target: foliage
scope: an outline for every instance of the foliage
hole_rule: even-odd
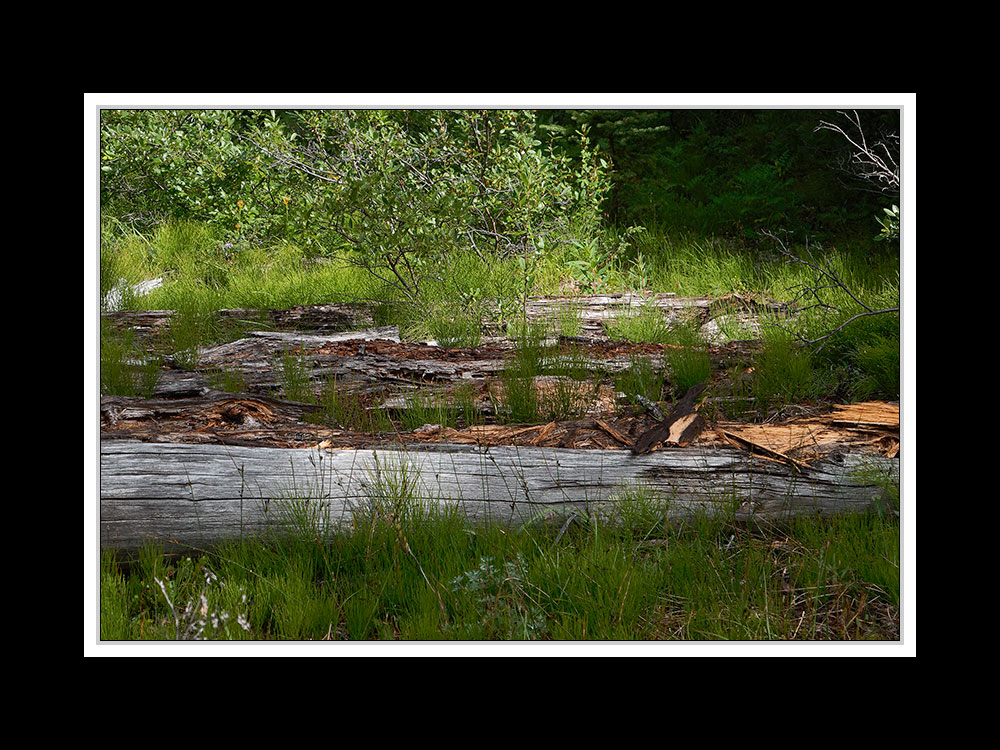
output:
[[[160,219],[170,217],[202,221],[220,225],[233,234],[249,234],[243,210],[251,196],[263,195],[268,186],[257,160],[248,159],[238,135],[251,127],[260,114],[251,110],[148,110],[101,110],[101,207],[106,213],[147,226]]]
[[[832,168],[846,160],[846,142],[816,126],[825,119],[834,119],[834,113],[817,110],[687,110],[550,110],[538,113],[539,126],[552,137],[553,147],[575,157],[580,151],[571,135],[585,125],[595,146],[608,158],[613,185],[602,207],[606,216],[616,225],[638,224],[752,239],[758,227],[779,225],[795,231],[809,231],[823,238],[847,232],[862,236],[870,216],[880,208],[874,195],[856,190],[850,181],[839,180],[839,171]],[[869,110],[861,112],[859,124],[867,130],[899,133],[899,110]]]
[[[898,205],[894,204],[889,208],[883,208],[884,217],[875,217],[881,228],[879,235],[875,239],[879,241],[885,241],[899,238],[900,214]]]
[[[568,158],[544,152],[535,136],[535,114],[508,110],[415,111],[389,110],[221,111],[217,110],[102,111],[102,208],[110,215],[145,218],[172,217],[205,221],[219,228],[222,238],[229,243],[293,238],[320,255],[339,251],[406,296],[414,297],[431,261],[457,247],[500,256],[519,255],[526,270],[552,234],[564,231],[570,216],[587,228],[599,223],[599,205],[608,187],[605,163],[587,146],[584,132],[581,168],[574,169]]]

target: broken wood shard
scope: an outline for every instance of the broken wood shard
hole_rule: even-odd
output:
[[[796,460],[785,454],[754,442],[725,430],[717,428],[717,432],[726,440],[738,448],[744,448],[754,452],[759,452],[768,458],[775,459],[786,462],[797,471],[808,470],[809,466]]]
[[[663,421],[642,435],[635,443],[632,450],[637,455],[647,453],[658,444],[662,442],[669,442],[682,446],[690,444],[702,433],[706,422],[697,412],[697,401],[706,388],[707,383],[700,383],[690,388],[684,396],[677,402]]]

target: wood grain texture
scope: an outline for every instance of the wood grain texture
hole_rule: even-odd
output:
[[[737,520],[851,512],[869,508],[881,494],[877,486],[857,479],[860,468],[898,475],[898,460],[848,454],[820,462],[803,473],[745,452],[720,448],[668,448],[635,457],[627,449],[596,451],[534,447],[439,444],[408,448],[326,450],[154,443],[108,440],[101,442],[100,477],[100,546],[133,551],[148,540],[172,549],[205,548],[225,540],[282,530],[293,503],[308,500],[321,525],[345,523],[377,497],[380,478],[407,476],[413,481],[414,495],[423,503],[458,507],[471,520],[520,524],[550,512],[566,513],[575,509],[613,514],[617,496],[625,487],[643,484],[669,502],[668,517],[678,521],[698,514],[734,513]]]

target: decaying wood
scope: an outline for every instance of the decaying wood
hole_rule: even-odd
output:
[[[666,502],[669,520],[682,520],[698,514],[733,514],[737,520],[753,517],[772,520],[803,515],[827,515],[869,508],[881,494],[878,486],[863,478],[875,469],[893,477],[898,470],[898,461],[849,454],[820,462],[802,475],[785,465],[761,459],[748,452],[729,449],[667,448],[637,457],[626,450],[590,451],[508,446],[486,448],[450,444],[377,450],[298,450],[211,445],[160,444],[107,440],[101,442],[100,501],[101,546],[133,551],[146,542],[155,542],[170,550],[203,549],[225,540],[279,533],[294,521],[312,524],[319,533],[352,520],[358,512],[381,513],[380,494],[388,481],[408,483],[417,502],[455,508],[473,520],[518,524],[552,511],[614,514],[621,490],[641,484]]]
[[[764,457],[783,461],[787,463],[798,471],[810,468],[808,466],[783,453],[772,449],[766,446],[755,443],[745,438],[722,429],[717,428],[717,433],[721,435],[725,440],[731,443],[738,448],[744,448],[764,455]]]
[[[139,439],[166,442],[187,442],[250,445],[304,446],[317,443],[317,428],[305,421],[305,416],[319,410],[316,405],[242,394],[233,394],[210,390],[193,398],[163,398],[143,399],[134,397],[106,396],[101,397],[101,439]]]
[[[717,298],[681,297],[671,294],[646,295],[634,293],[528,298],[524,310],[528,320],[546,325],[556,332],[564,321],[577,318],[581,332],[574,339],[585,343],[608,342],[606,326],[618,318],[637,314],[645,309],[654,308],[662,312],[667,326],[695,319],[712,342],[720,343],[726,340],[713,320],[738,319],[738,323],[752,330],[761,316],[789,315],[787,304],[735,294]],[[273,331],[292,330],[320,335],[373,326],[371,305],[360,303],[329,303],[278,309],[230,308],[214,313],[222,325],[250,332],[259,329]],[[101,316],[116,326],[132,328],[140,339],[161,334],[167,330],[175,314],[172,310],[108,311]],[[486,343],[500,343],[505,340],[504,330],[490,330],[489,320],[484,320]]]
[[[423,426],[410,432],[363,434],[309,421],[319,407],[282,399],[281,357],[290,353],[305,366],[314,394],[330,379],[364,397],[367,408],[406,409],[413,393],[472,385],[476,404],[503,405],[503,391],[495,382],[513,351],[510,340],[489,337],[477,348],[447,348],[425,343],[402,342],[395,326],[338,332],[337,328],[366,319],[356,306],[311,306],[282,311],[222,311],[223,319],[298,330],[248,331],[237,340],[200,350],[197,371],[164,366],[153,399],[103,397],[101,401],[101,539],[104,546],[134,549],[146,539],[188,548],[280,528],[293,498],[305,498],[338,521],[348,521],[357,509],[370,509],[386,471],[416,477],[419,500],[460,507],[469,517],[519,523],[549,512],[586,511],[613,512],[616,493],[629,484],[643,484],[670,501],[670,516],[682,519],[698,512],[735,512],[745,518],[840,512],[869,507],[878,491],[854,477],[860,468],[873,466],[890,474],[898,471],[899,413],[898,404],[855,404],[772,424],[715,423],[717,430],[704,431],[694,389],[657,425],[652,401],[642,414],[619,409],[609,385],[577,384],[562,376],[541,376],[534,383],[539,399],[579,387],[574,400],[588,400],[586,417],[528,425]],[[555,339],[547,361],[567,355],[572,366],[607,376],[628,369],[636,356],[649,357],[654,368],[664,367],[664,346],[607,341],[605,322],[652,304],[673,320],[696,315],[702,322],[722,313],[775,314],[765,303],[635,295],[595,295],[589,298],[531,300],[528,307],[532,320],[559,318],[568,306],[584,323],[581,337]],[[154,312],[109,314],[120,325],[132,325],[149,336],[161,336],[171,314]],[[248,392],[236,394],[215,390],[211,370],[238,370]],[[754,342],[734,342],[709,350],[714,361],[742,355]]]
[[[840,405],[834,405],[832,424],[846,425],[855,427],[898,432],[900,427],[899,403],[879,402],[867,402],[858,404]]]
[[[344,331],[340,329],[371,320],[370,312],[363,304],[331,304],[293,307],[286,310],[233,309],[218,311],[221,322],[241,325],[242,338],[198,351],[198,372],[216,369],[239,370],[250,394],[276,396],[282,387],[277,362],[286,352],[302,357],[315,392],[327,377],[364,388],[372,384],[438,384],[487,379],[498,375],[513,346],[507,337],[484,337],[484,345],[473,349],[447,348],[429,344],[401,343],[397,326]],[[580,316],[583,330],[582,336],[561,338],[563,352],[546,355],[549,360],[571,357],[574,365],[592,373],[613,374],[629,369],[637,355],[647,357],[655,370],[664,368],[663,345],[609,342],[603,325],[618,316],[632,314],[646,306],[662,310],[668,322],[693,315],[711,316],[714,311],[729,309],[731,302],[705,299],[657,295],[620,294],[567,298],[540,298],[529,300],[526,307],[530,319],[554,323],[568,312]],[[162,344],[174,312],[161,310],[111,312],[103,316],[117,326],[132,328],[140,339],[155,339]],[[198,375],[175,365],[164,372],[155,396],[186,398],[205,393],[209,388]],[[720,364],[739,352],[712,350],[709,355]],[[269,330],[250,330],[255,325]]]
[[[715,422],[716,430],[704,434],[700,442],[709,442],[721,431],[738,441],[744,441],[749,446],[757,446],[782,461],[784,457],[804,463],[808,463],[840,450],[876,452],[884,456],[897,457],[899,450],[899,404],[876,401],[843,406],[835,405],[831,413],[794,418],[775,423],[759,424],[732,422]],[[863,415],[870,420],[877,418],[880,423],[854,421],[842,418],[844,414]]]
[[[525,314],[529,320],[554,324],[569,317],[578,319],[581,330],[579,339],[589,341],[607,340],[606,327],[618,318],[639,314],[645,309],[656,308],[663,314],[665,323],[669,327],[695,320],[710,340],[720,343],[727,339],[717,325],[711,325],[714,319],[728,319],[750,330],[759,328],[760,317],[787,317],[791,312],[787,304],[758,298],[750,295],[731,294],[718,298],[682,297],[672,294],[659,294],[620,293],[559,297],[530,298],[525,305]]]
[[[313,332],[319,334],[335,332],[372,325],[371,313],[366,305],[351,303],[330,303],[277,309],[230,308],[217,311],[215,315],[221,323],[244,323],[246,328],[289,329]],[[156,333],[167,329],[176,314],[173,310],[124,310],[104,313],[103,317],[116,326],[133,328],[140,334]]]
[[[610,435],[623,445],[629,447],[633,445],[633,441],[629,439],[616,429],[600,419],[596,418],[593,420],[597,426]]]
[[[706,388],[707,383],[700,383],[688,389],[684,396],[677,401],[667,416],[658,424],[642,435],[635,443],[631,451],[636,454],[648,453],[655,445],[665,441],[682,446],[690,444],[700,435],[706,423],[697,410],[697,401]]]
[[[561,320],[572,315],[578,319],[581,330],[580,336],[588,340],[607,339],[605,326],[617,318],[637,314],[645,308],[654,307],[662,311],[668,325],[693,314],[698,315],[708,311],[711,300],[705,298],[679,297],[673,294],[644,295],[636,293],[618,293],[563,297],[555,296],[532,298],[525,303],[525,316],[531,321],[555,325]]]

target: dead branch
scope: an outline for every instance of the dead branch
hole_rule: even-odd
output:
[[[899,134],[889,134],[874,142],[869,142],[862,127],[858,113],[854,110],[850,114],[841,111],[837,112],[847,120],[849,132],[836,123],[821,121],[814,131],[827,130],[840,134],[850,145],[852,149],[847,161],[846,171],[866,184],[876,186],[875,192],[899,194],[900,187],[899,166],[898,160],[899,146]]]
[[[819,292],[830,289],[840,289],[864,311],[853,315],[822,335],[812,339],[807,339],[796,332],[790,331],[802,344],[813,345],[824,341],[843,329],[852,322],[860,318],[884,314],[899,313],[900,307],[876,309],[867,304],[844,283],[825,258],[817,260],[806,241],[806,251],[808,258],[803,258],[789,249],[781,238],[775,234],[765,230],[761,234],[774,242],[779,253],[790,262],[799,263],[813,270],[817,274],[812,284],[798,284],[791,288],[799,290],[799,294],[788,304],[793,304],[808,297],[816,301],[812,304],[798,309],[800,313],[810,309],[822,308],[826,311],[841,312],[838,307],[822,300]],[[784,331],[788,329],[779,325]]]

